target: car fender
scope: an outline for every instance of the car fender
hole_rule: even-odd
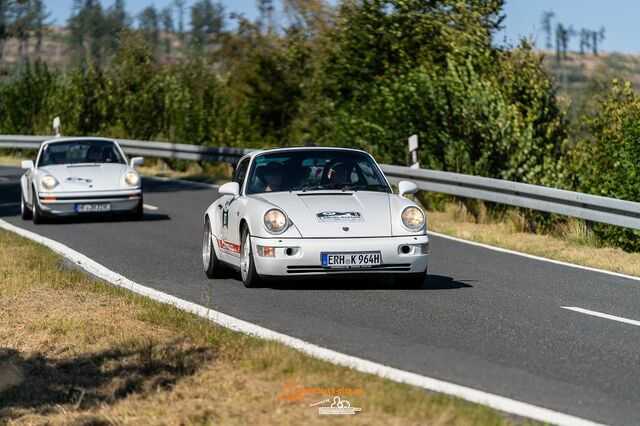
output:
[[[246,196],[245,202],[240,205],[238,226],[240,227],[243,222],[247,224],[251,235],[262,238],[301,238],[302,236],[294,223],[290,222],[289,227],[283,232],[279,234],[274,234],[268,231],[264,224],[264,215],[268,210],[276,208],[282,210],[288,218],[287,212],[276,205],[259,198],[250,196]]]
[[[414,202],[404,197],[393,194],[390,197],[391,220],[392,226],[392,236],[409,236],[422,235],[426,234],[426,230],[427,226],[426,221],[426,214],[423,209]],[[402,223],[402,213],[404,209],[411,206],[420,209],[425,216],[425,224],[424,229],[419,232],[412,232],[405,228]]]

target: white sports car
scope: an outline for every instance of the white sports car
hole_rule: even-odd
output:
[[[402,195],[418,191],[415,184],[405,181],[398,183],[399,195],[394,195],[389,184],[372,156],[360,150],[336,148],[305,147],[301,148],[283,148],[252,152],[241,159],[235,171],[233,181],[218,188],[222,196],[207,208],[204,218],[202,256],[205,273],[210,279],[220,276],[221,269],[228,265],[239,270],[245,287],[258,287],[263,279],[303,278],[329,276],[389,276],[401,279],[408,285],[423,285],[427,271],[429,240],[427,235],[425,213],[413,202]]]
[[[122,150],[114,140],[94,137],[48,139],[42,143],[35,163],[29,160],[22,162],[22,168],[28,170],[21,178],[21,215],[24,220],[32,219],[36,224],[41,223],[48,217],[102,213],[126,213],[137,220],[143,216],[143,195],[140,178],[133,166],[143,164],[143,157],[133,157],[129,165]]]

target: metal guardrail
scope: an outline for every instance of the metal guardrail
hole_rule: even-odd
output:
[[[388,165],[380,165],[392,185],[402,180],[410,180],[416,183],[420,190],[476,199],[530,209],[560,214],[597,222],[621,226],[640,230],[640,203],[539,186],[502,180],[455,173]],[[150,141],[118,140],[121,147],[128,155],[143,155],[162,158],[235,163],[250,150],[239,148],[211,147]],[[0,148],[29,149],[37,149],[41,142],[52,138],[41,136],[0,136]]]
[[[151,141],[145,141],[121,139],[117,139],[118,143],[126,154],[148,156],[171,159],[235,163],[250,150],[240,148],[218,147],[208,147],[204,146]],[[46,140],[52,139],[52,136],[34,136],[0,135],[0,148],[27,149],[38,149],[41,143]]]
[[[424,169],[410,169],[406,167],[387,165],[382,165],[383,172],[393,184],[403,180],[410,180],[416,183],[421,190],[477,199],[535,210],[560,214],[592,221],[627,227],[640,230],[640,203],[527,184],[490,178]]]

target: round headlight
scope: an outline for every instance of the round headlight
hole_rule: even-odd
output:
[[[137,173],[133,172],[127,172],[125,175],[125,182],[131,186],[136,186],[139,184],[140,180],[139,176]]]
[[[287,218],[284,213],[280,210],[276,209],[271,209],[265,213],[264,218],[264,222],[265,226],[269,232],[277,234],[282,232],[286,229],[287,223]]]
[[[49,175],[42,177],[42,185],[47,189],[51,189],[55,187],[58,183],[54,177],[50,175]]]
[[[423,228],[425,222],[425,218],[423,213],[420,209],[416,207],[411,206],[404,209],[402,213],[402,221],[404,225],[408,230],[413,231],[418,231]]]

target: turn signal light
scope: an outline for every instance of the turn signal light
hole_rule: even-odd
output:
[[[258,255],[261,257],[275,257],[276,250],[275,247],[271,247],[263,246],[258,245],[257,248]]]

